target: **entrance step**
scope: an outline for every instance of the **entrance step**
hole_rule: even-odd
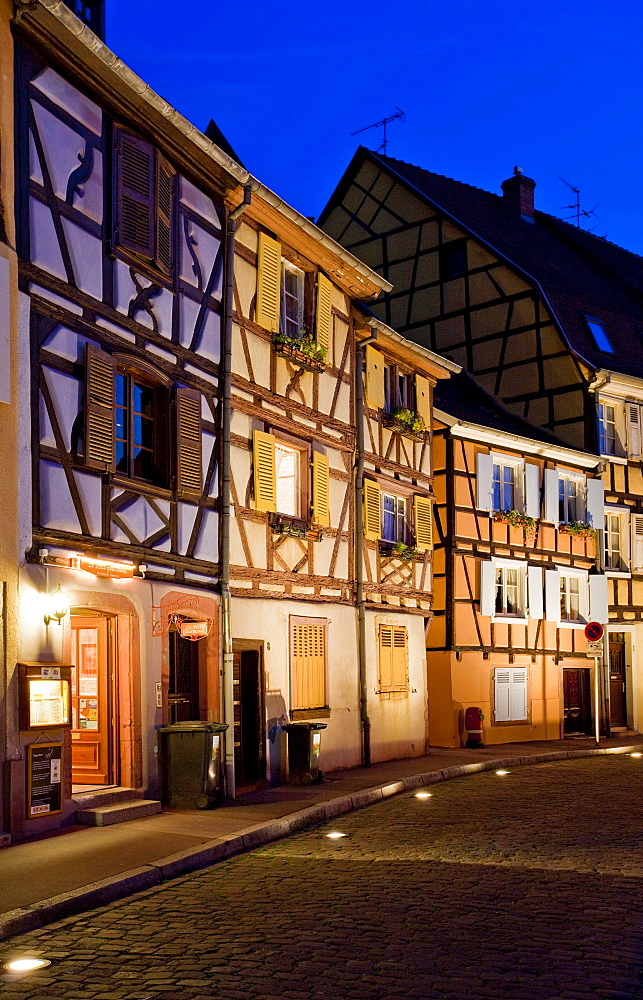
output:
[[[133,799],[128,801],[111,804],[107,804],[93,808],[76,810],[76,822],[83,825],[106,826],[143,818],[162,812],[161,802],[156,800]]]

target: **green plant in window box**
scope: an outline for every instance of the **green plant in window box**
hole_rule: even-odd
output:
[[[301,327],[300,337],[293,337],[283,332],[275,333],[273,340],[279,353],[289,357],[295,363],[314,371],[323,369],[327,351],[323,345],[318,344],[314,338],[309,334],[305,327]]]
[[[395,542],[390,553],[403,560],[413,561],[419,554],[418,551],[414,546],[406,544],[402,542]]]
[[[426,433],[427,429],[424,419],[417,413],[406,407],[396,407],[390,415],[389,423],[396,429],[404,433],[420,436]]]
[[[524,513],[512,509],[495,512],[493,516],[494,521],[506,523],[515,528],[522,528],[526,534],[536,534],[537,519]]]
[[[559,525],[559,531],[581,539],[595,538],[595,529],[589,523],[582,521],[573,520]]]

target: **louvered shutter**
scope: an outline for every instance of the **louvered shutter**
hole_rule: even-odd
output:
[[[255,508],[260,511],[276,512],[276,473],[275,450],[275,439],[273,435],[255,430],[253,434],[253,451],[254,485]]]
[[[164,273],[169,274],[172,260],[172,196],[174,184],[174,172],[164,158],[157,154],[157,193],[156,216],[156,262],[158,266]]]
[[[549,522],[559,523],[559,475],[557,469],[546,469],[544,474],[545,480],[545,508],[544,519]]]
[[[493,560],[485,560],[480,562],[480,614],[484,616],[492,616],[495,611],[496,568]]]
[[[391,686],[393,690],[398,691],[406,690],[408,683],[408,635],[406,627],[393,626],[393,646],[392,653]]]
[[[545,572],[545,617],[547,621],[559,622],[561,609],[560,580],[560,574],[558,570],[554,569],[547,569]]]
[[[643,570],[643,515],[634,513],[631,517],[631,531],[632,535],[631,542],[631,570],[635,572]]]
[[[366,371],[366,397],[368,405],[374,408],[383,409],[385,405],[384,368],[384,360],[382,354],[377,350],[369,345],[365,347]]]
[[[393,676],[393,628],[389,625],[379,625],[379,685],[380,691],[387,691],[391,688]]]
[[[199,499],[203,491],[202,464],[201,399],[201,394],[196,390],[179,386],[175,391],[177,458],[176,485],[178,497],[185,499]]]
[[[641,411],[638,404],[626,403],[627,432],[627,451],[630,458],[637,459],[641,459]]]
[[[542,568],[537,566],[529,566],[527,570],[528,594],[528,617],[535,620],[540,620],[543,616],[543,583]]]
[[[491,511],[493,508],[493,459],[490,454],[481,452],[476,455],[476,481],[477,505],[478,509],[485,511]]]
[[[293,707],[300,710],[326,707],[326,696],[325,639],[326,625],[318,621],[305,623],[301,622],[293,622],[291,627],[292,673],[292,687]]]
[[[588,522],[596,529],[604,529],[605,508],[604,503],[604,484],[602,479],[598,478],[596,479],[587,479],[586,484],[586,517]]]
[[[154,198],[155,176],[154,149],[150,144],[116,126],[116,195],[114,236],[117,244],[150,261],[154,261],[155,225]]]
[[[255,321],[267,330],[274,333],[279,331],[280,304],[281,294],[281,247],[279,243],[263,233],[259,233],[257,273],[257,288]]]
[[[420,550],[431,550],[433,545],[432,501],[426,497],[414,496],[414,503],[415,546]]]
[[[416,401],[416,411],[423,420],[428,430],[431,424],[431,407],[430,384],[428,380],[420,375],[415,375]]]
[[[320,272],[317,278],[316,328],[316,342],[319,347],[323,347],[328,352],[330,345],[330,340],[332,317],[331,309],[332,293],[332,284],[325,275]]]
[[[535,464],[526,462],[524,469],[525,493],[525,512],[529,517],[540,518],[540,467]]]
[[[512,669],[510,672],[510,683],[509,716],[511,721],[523,721],[527,719],[527,669]]]
[[[313,504],[312,508],[313,520],[316,524],[326,527],[330,526],[329,469],[329,461],[328,457],[317,452],[313,452],[312,460],[313,498]]]
[[[85,463],[87,467],[102,471],[114,471],[115,465],[115,390],[116,366],[111,356],[98,348],[88,343],[86,347],[85,416]]]
[[[510,698],[511,676],[509,669],[496,669],[494,676],[494,716],[496,722],[510,721]]]
[[[364,479],[363,495],[364,517],[364,536],[369,539],[378,540],[381,536],[381,496],[378,484],[373,481],[368,479]]]
[[[608,621],[608,581],[606,576],[602,575],[593,575],[589,577],[589,616],[591,620],[605,625]]]

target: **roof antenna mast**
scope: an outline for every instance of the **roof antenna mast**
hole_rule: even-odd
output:
[[[596,204],[593,209],[588,211],[582,208],[580,202],[580,189],[575,187],[559,175],[557,175],[559,180],[566,184],[571,189],[575,196],[575,201],[572,205],[562,206],[563,209],[573,210],[573,215],[566,217],[564,221],[568,221],[574,218],[577,228],[581,228],[581,218],[589,219],[593,216],[598,221],[600,221],[595,211],[599,203]],[[597,227],[595,226],[586,231],[591,233]]]
[[[396,113],[382,119],[376,122],[352,132],[351,135],[356,135],[371,129],[381,127],[383,128],[383,140],[377,151],[379,153],[387,154],[387,125],[392,122],[399,119],[402,123],[407,119],[405,114],[398,106]]]

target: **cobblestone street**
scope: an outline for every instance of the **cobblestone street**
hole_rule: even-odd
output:
[[[622,755],[520,767],[503,776],[489,772],[432,786],[426,800],[407,794],[156,889],[2,943],[1,958],[40,953],[52,961],[52,967],[21,978],[3,974],[2,991],[7,1000],[148,1000],[277,1000],[283,998],[382,1000],[409,998],[453,1000],[641,1000],[643,996],[643,759]],[[333,841],[325,836],[333,829],[348,835]]]

